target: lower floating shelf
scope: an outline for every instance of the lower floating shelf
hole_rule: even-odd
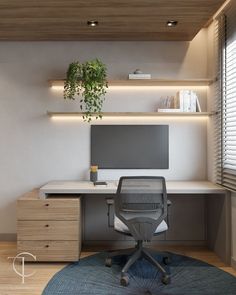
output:
[[[189,116],[187,117],[211,116],[216,114],[216,112],[103,112],[101,113],[103,117],[160,117],[171,116],[176,117],[174,116],[184,117]],[[52,112],[48,111],[47,113],[49,117],[81,117],[85,114],[82,112]],[[98,116],[98,114],[94,113],[93,115],[94,117]]]

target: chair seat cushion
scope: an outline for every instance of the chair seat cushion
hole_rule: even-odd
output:
[[[125,234],[130,233],[130,232],[127,226],[115,215],[114,220],[114,226],[115,230],[116,230],[120,232],[127,233]],[[167,223],[163,220],[156,229],[155,232],[155,234],[163,232],[168,230],[168,226]]]

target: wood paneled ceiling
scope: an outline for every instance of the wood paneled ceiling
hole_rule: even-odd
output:
[[[45,40],[116,40],[145,40],[149,41],[160,40],[172,40],[187,41],[192,40],[197,33],[208,21],[226,0],[115,0],[7,0],[0,0],[0,40],[9,40],[7,41],[21,40],[25,41],[32,40],[38,41]],[[169,20],[177,20],[179,24],[175,27],[167,27],[166,22]],[[99,22],[99,25],[95,27],[89,27],[86,22],[90,20],[95,20]]]

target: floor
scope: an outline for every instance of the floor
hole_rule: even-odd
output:
[[[66,265],[65,263],[27,263],[25,269],[26,275],[35,271],[34,275],[25,279],[25,283],[22,285],[21,278],[14,272],[12,268],[12,260],[7,258],[16,255],[16,242],[0,242],[0,295],[41,295],[42,292],[47,283],[54,274]],[[165,247],[165,250],[189,256],[199,259],[214,265],[236,276],[236,271],[229,267],[225,266],[215,254],[211,251],[203,247],[178,246],[176,247]],[[85,249],[87,250],[82,252],[81,257],[85,257],[94,253],[95,253],[94,249]],[[96,248],[96,251],[103,250],[103,249]]]

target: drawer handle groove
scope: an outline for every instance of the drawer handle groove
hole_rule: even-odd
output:
[[[48,203],[44,205],[47,207],[50,205]]]
[[[47,225],[46,223],[45,227],[49,227],[48,223]]]
[[[49,248],[49,245],[45,245],[46,248]]]

